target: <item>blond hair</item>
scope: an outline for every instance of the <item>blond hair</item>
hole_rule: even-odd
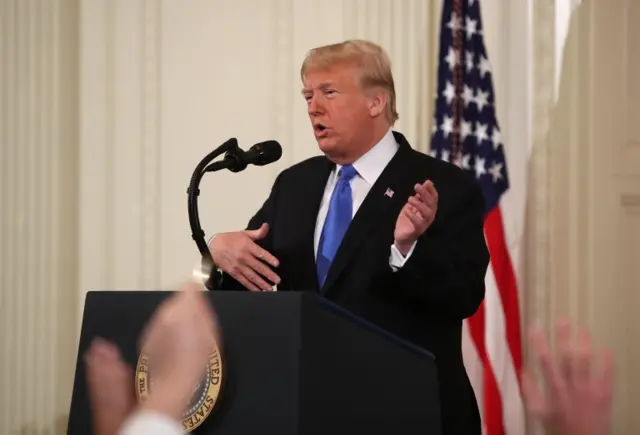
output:
[[[306,71],[317,69],[326,69],[341,63],[350,63],[358,67],[361,73],[360,84],[363,89],[382,88],[387,94],[387,103],[385,109],[385,117],[392,126],[399,117],[396,108],[396,97],[394,81],[391,69],[391,63],[388,56],[380,46],[372,42],[363,40],[348,40],[343,42],[319,47],[310,50],[303,62],[300,73],[304,83]]]

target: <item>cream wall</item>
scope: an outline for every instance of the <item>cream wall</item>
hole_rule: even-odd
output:
[[[299,88],[298,66],[309,47],[355,36],[380,42],[391,53],[398,90],[400,119],[398,127],[419,150],[427,150],[431,121],[441,1],[423,0],[291,0],[188,0],[127,0],[0,0],[0,193],[0,315],[0,433],[43,433],[56,425],[63,434],[75,361],[75,344],[85,291],[96,289],[151,289],[172,286],[189,272],[199,257],[188,227],[185,191],[194,167],[204,155],[230,137],[237,137],[243,149],[265,139],[278,139],[285,149],[281,162],[264,168],[251,167],[241,174],[219,173],[204,178],[200,203],[202,227],[209,233],[242,227],[263,200],[278,170],[316,153]],[[584,76],[584,65],[596,65],[610,43],[623,41],[623,28],[606,37],[610,25],[623,17],[632,0],[614,0],[610,11],[585,1],[578,27],[570,25],[568,51],[571,67],[563,69],[559,111],[553,111],[556,81],[555,0],[487,0],[482,3],[486,41],[494,74],[499,116],[510,166],[529,166],[529,171],[511,174],[514,184],[527,187],[526,217],[507,229],[512,235],[526,230],[526,242],[517,253],[517,267],[522,273],[524,323],[539,318],[545,322],[566,311],[595,329],[598,337],[614,343],[623,360],[624,375],[632,373],[637,354],[620,345],[618,323],[633,325],[633,311],[626,307],[624,322],[616,322],[616,308],[622,308],[640,281],[630,260],[636,245],[637,178],[633,163],[626,163],[620,179],[611,163],[607,187],[597,190],[599,147],[614,138],[620,162],[637,162],[632,115],[620,125],[597,105],[606,97],[610,105],[623,98],[620,92],[607,96],[604,89],[589,91],[595,76]],[[623,259],[620,304],[606,298],[608,275],[581,275],[607,263],[611,272],[616,258]],[[622,389],[618,397],[619,421],[630,422],[633,393]],[[611,205],[614,215],[597,215],[596,207],[612,186],[616,188]],[[517,164],[516,146],[531,149],[531,160]],[[603,219],[619,233],[607,236],[596,230]],[[631,46],[623,45],[608,60],[622,59]],[[608,251],[596,251],[593,240],[609,240]],[[633,63],[619,61],[618,67],[631,77]],[[515,211],[526,202],[522,196],[509,198]],[[571,229],[562,223],[580,221],[586,214],[592,219]],[[624,104],[633,115],[640,111],[631,98]],[[621,78],[601,67],[602,77]],[[593,152],[580,159],[584,146]]]

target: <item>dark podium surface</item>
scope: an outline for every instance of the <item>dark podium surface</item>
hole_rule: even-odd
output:
[[[426,351],[394,337],[311,292],[207,292],[219,317],[223,335],[223,385],[215,409],[192,433],[223,435],[284,435],[425,434],[440,435],[440,426],[437,375],[433,356]],[[117,344],[126,360],[135,369],[139,355],[138,338],[156,308],[172,292],[150,291],[98,291],[88,293],[86,298],[68,429],[70,435],[87,435],[93,433],[83,357],[93,338],[102,337]]]

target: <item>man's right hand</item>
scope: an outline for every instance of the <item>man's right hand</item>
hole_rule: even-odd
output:
[[[274,284],[280,283],[280,277],[270,268],[279,266],[279,260],[255,242],[262,239],[268,234],[269,228],[265,222],[259,229],[217,234],[211,241],[209,247],[214,262],[216,266],[231,276],[248,289],[253,291],[272,290]],[[268,280],[273,284],[269,284],[266,280]]]

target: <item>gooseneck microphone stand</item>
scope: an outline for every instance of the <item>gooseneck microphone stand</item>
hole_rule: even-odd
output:
[[[234,172],[241,171],[247,164],[242,162],[239,156],[242,151],[239,148],[237,138],[231,138],[202,159],[193,172],[187,192],[188,198],[188,213],[192,236],[202,256],[202,273],[209,276],[213,274],[214,263],[207,243],[204,237],[205,234],[201,227],[200,223],[197,200],[200,193],[199,187],[201,180],[205,173],[217,171],[223,169],[229,169]],[[211,163],[214,159],[225,152],[226,154],[225,159],[218,162]],[[207,288],[211,291],[210,284],[211,280],[207,278],[206,282]]]

